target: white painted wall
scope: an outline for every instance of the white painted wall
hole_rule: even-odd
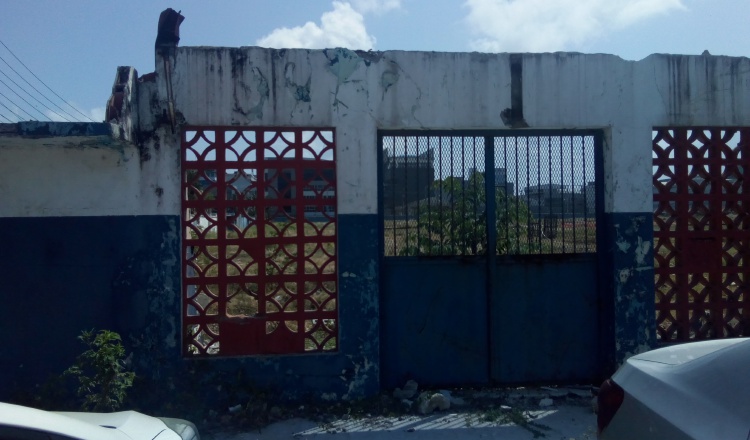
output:
[[[276,50],[253,47],[235,48],[178,47],[168,76],[161,59],[157,60],[157,82],[138,82],[137,97],[129,96],[121,132],[123,139],[141,140],[141,149],[122,140],[62,137],[38,138],[0,137],[0,216],[135,215],[180,214],[180,125],[314,126],[336,128],[339,214],[373,214],[377,212],[377,159],[376,136],[378,129],[505,129],[499,113],[511,106],[510,54],[408,52],[398,51],[357,53],[343,49],[319,50]],[[530,128],[603,128],[605,135],[605,211],[610,212],[650,212],[652,208],[651,127],[662,125],[750,125],[750,59],[733,57],[654,55],[636,62],[601,54],[547,53],[523,55],[523,113]],[[163,115],[170,105],[166,79],[171,78],[177,126],[175,132]],[[135,89],[132,72],[129,90]]]
[[[160,196],[156,188],[171,188],[169,182],[177,177],[164,172],[165,169],[174,169],[174,165],[160,168],[158,157],[145,164],[141,163],[138,148],[130,144],[119,142],[107,137],[71,137],[33,138],[13,136],[0,138],[0,217],[108,216],[156,215],[163,214],[178,215],[180,202],[179,193],[163,191]]]
[[[357,53],[342,49],[320,50],[276,50],[253,47],[231,48],[178,47],[172,77],[175,106],[188,125],[334,126],[338,137],[339,212],[343,214],[375,214],[377,205],[376,134],[378,129],[428,129],[505,128],[499,113],[510,106],[510,54],[407,52],[398,51]],[[531,128],[599,128],[605,130],[605,211],[610,212],[648,212],[652,210],[651,165],[651,135],[653,125],[750,125],[750,59],[729,57],[654,55],[637,62],[603,54],[546,53],[523,55],[523,86],[524,116]],[[166,103],[166,74],[157,62],[159,100]]]

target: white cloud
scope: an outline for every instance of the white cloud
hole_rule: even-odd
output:
[[[62,111],[58,110],[52,111],[54,110],[46,110],[43,112],[48,121],[57,122],[64,122],[71,121],[72,118],[70,116],[66,116]]]
[[[53,111],[49,109],[44,111],[44,113],[48,120],[54,122],[60,122],[75,121],[88,122],[90,121],[83,116],[84,114],[94,122],[103,122],[105,118],[105,107],[99,107],[93,108],[86,111],[82,111],[83,115],[77,111],[67,106],[63,107],[64,111],[57,108]],[[77,109],[80,108],[74,103],[70,103]]]
[[[103,107],[96,107],[98,108],[93,108],[88,111],[88,116],[95,122],[103,122],[105,119],[105,108]]]
[[[363,14],[371,13],[382,14],[401,7],[401,0],[352,0],[353,6],[356,10]]]
[[[333,10],[323,13],[319,25],[310,21],[303,25],[292,28],[281,27],[255,42],[258,46],[278,48],[320,48],[343,47],[351,49],[372,49],[375,44],[375,38],[367,33],[362,14],[353,9],[350,3],[336,1],[332,2]]]
[[[469,10],[466,21],[471,31],[476,37],[471,43],[472,49],[489,52],[528,51],[552,51],[575,50],[597,35],[626,27],[645,19],[684,7],[681,0],[482,0],[466,0],[465,5]]]

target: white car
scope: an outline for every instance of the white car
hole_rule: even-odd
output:
[[[50,412],[27,407],[0,402],[0,439],[41,440],[142,440],[200,440],[195,424],[181,419],[161,418],[152,417],[133,411],[128,411],[109,413],[61,412]]]
[[[599,440],[633,439],[643,440],[660,439],[750,440],[750,337],[696,342],[665,347],[633,356],[609,379],[602,384],[598,398],[598,418]]]

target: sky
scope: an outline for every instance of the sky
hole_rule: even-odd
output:
[[[0,123],[33,120],[104,121],[104,110],[119,66],[134,66],[140,75],[154,71],[154,45],[159,13],[170,6],[186,17],[180,29],[180,46],[250,46],[304,48],[346,47],[351,49],[492,52],[544,52],[565,51],[614,54],[628,60],[640,60],[652,53],[701,54],[705,49],[714,55],[747,56],[750,49],[750,0],[210,0],[129,0],[125,3],[108,0],[0,0]]]

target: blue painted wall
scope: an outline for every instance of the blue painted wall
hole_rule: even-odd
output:
[[[606,233],[607,243],[605,250],[601,255],[605,260],[604,285],[606,295],[602,306],[605,311],[613,315],[603,317],[605,324],[602,337],[612,342],[603,345],[603,351],[610,365],[620,364],[631,355],[651,349],[656,346],[655,321],[653,235],[653,212],[639,212],[637,213],[605,213],[604,229]]]
[[[202,396],[222,402],[232,398],[241,399],[253,389],[273,390],[288,398],[355,398],[376,393],[379,388],[379,361],[377,215],[342,215],[338,217],[340,280],[339,288],[340,352],[329,354],[189,360],[181,358],[179,322],[181,318],[180,299],[179,216],[0,218],[0,231],[2,279],[0,286],[0,334],[6,335],[4,348],[0,353],[0,399],[6,399],[17,391],[31,389],[51,375],[59,374],[71,365],[83,346],[75,340],[81,331],[94,328],[116,330],[122,335],[146,398],[162,404],[178,397],[172,390],[181,390],[181,396]]]
[[[169,216],[133,216],[129,217],[62,217],[0,218],[1,267],[0,296],[3,300],[0,309],[0,333],[5,337],[0,359],[0,398],[4,398],[15,389],[26,389],[64,371],[84,348],[76,339],[82,330],[107,328],[128,335],[148,335],[160,341],[177,330],[175,326],[179,304],[175,296],[179,291],[178,218]],[[171,306],[173,316],[156,316],[155,301],[157,290],[160,297],[173,297],[164,307]],[[168,351],[169,347],[161,344],[159,352]]]

